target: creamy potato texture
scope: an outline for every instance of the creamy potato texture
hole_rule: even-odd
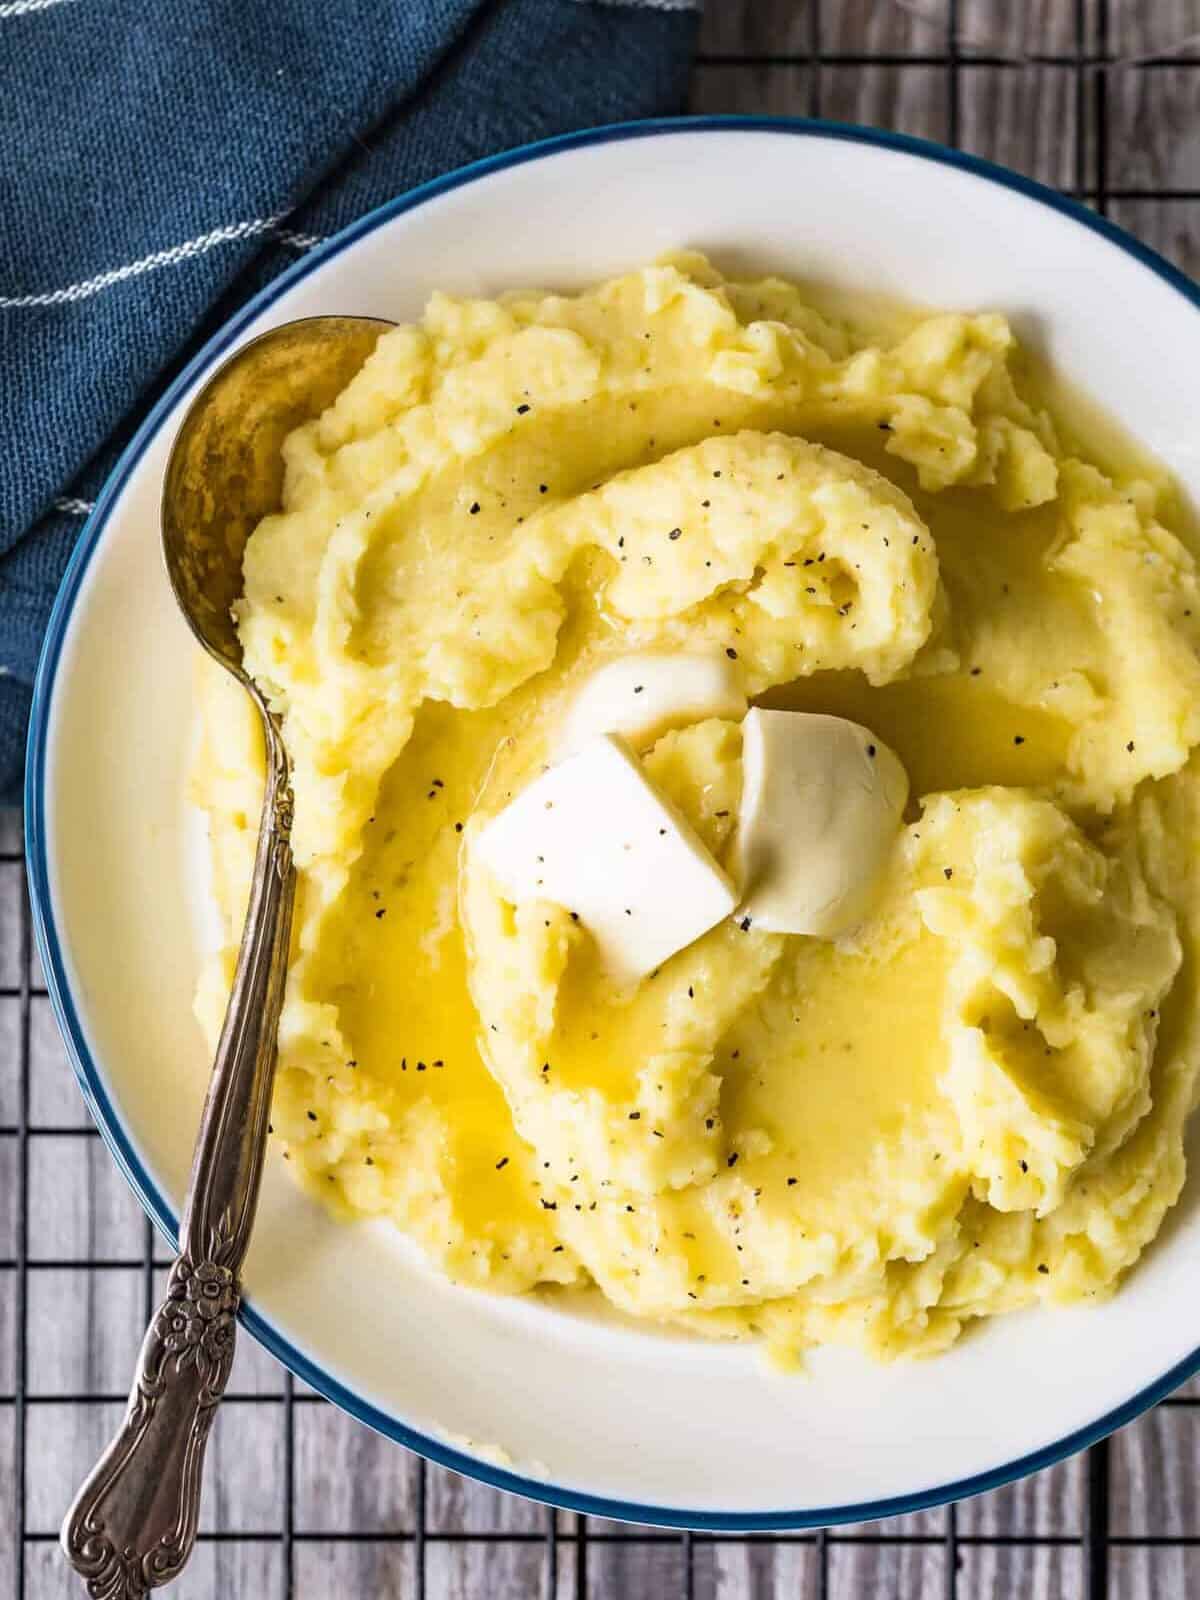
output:
[[[248,664],[281,714],[294,763],[299,897],[272,1123],[291,1168],[345,1215],[389,1217],[455,1280],[504,1292],[593,1282],[623,1312],[716,1336],[761,1336],[782,1356],[831,1340],[889,1356],[944,1348],[970,1320],[1038,1300],[1069,1302],[1108,1293],[1154,1235],[1185,1178],[1181,1136],[1195,1090],[1200,596],[1182,511],[1162,474],[1082,442],[1042,409],[1039,384],[1000,315],[896,316],[873,327],[817,310],[785,281],[727,282],[700,256],[677,257],[577,296],[518,294],[494,302],[434,296],[421,323],[390,332],[332,409],[288,439],[284,506],[249,542],[240,626]],[[836,944],[725,921],[631,989],[616,988],[566,907],[508,903],[471,848],[480,827],[549,762],[573,695],[596,667],[625,653],[675,649],[723,654],[758,704],[846,715],[875,731],[905,762],[913,795],[875,915]],[[248,704],[214,669],[204,672],[196,797],[211,819],[213,877],[229,944],[205,976],[198,1011],[215,1035],[232,968],[256,830],[262,759]],[[712,719],[664,734],[645,757],[648,772],[722,862],[730,863],[741,792],[739,723]]]

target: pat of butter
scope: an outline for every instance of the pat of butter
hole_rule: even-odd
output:
[[[561,747],[567,754],[580,749],[598,734],[611,733],[623,735],[638,750],[650,747],[665,731],[714,717],[741,719],[748,705],[737,669],[719,654],[645,653],[621,657],[598,669],[583,686],[573,702],[563,728]]]
[[[897,756],[866,728],[838,717],[753,708],[743,721],[743,791],[736,845],[736,864],[745,897],[739,911],[767,931],[835,937],[853,928],[868,915],[901,824],[908,789],[907,775]]]
[[[730,882],[689,825],[655,790],[635,757],[620,739],[605,734],[590,741],[581,751],[539,777],[481,831],[474,848],[514,903],[545,899],[575,913],[594,938],[606,967],[623,983],[646,975],[731,913],[737,898]]]

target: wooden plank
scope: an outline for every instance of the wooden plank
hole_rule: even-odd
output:
[[[364,1535],[413,1531],[416,1521],[417,1462],[413,1456],[326,1403],[304,1403],[295,1407],[295,1525],[298,1532],[334,1533],[351,1529]]]
[[[32,998],[30,1013],[30,1068],[29,1119],[31,1127],[91,1128],[93,1124],[67,1056],[48,998],[44,995]],[[19,1062],[19,1001],[0,1001],[0,1050],[11,1050],[14,1063]]]
[[[0,1269],[0,1415],[7,1413],[3,1402],[13,1396],[15,1391],[16,1353],[16,1273],[14,1268]],[[11,1190],[4,1187],[4,1176],[0,1171],[0,1197],[6,1201]],[[2,1451],[0,1452],[0,1485],[3,1481]]]
[[[18,1143],[16,1137],[0,1135],[0,1195],[4,1196],[5,1203],[0,1206],[0,1259],[15,1260],[17,1240],[17,1205],[19,1157]]]
[[[886,55],[940,55],[949,47],[949,0],[825,0],[820,6],[819,37],[822,54]],[[1077,43],[1075,5],[1054,0],[959,0],[959,40],[962,53],[999,54],[1018,61],[1034,53],[1074,54]],[[700,55],[780,56],[808,54],[812,37],[811,0],[708,0],[700,35]],[[1139,38],[1179,38],[1187,28],[1147,26],[1145,0],[1125,0],[1126,6],[1140,7],[1143,20],[1130,23]],[[1096,0],[1085,0],[1083,40],[1085,48],[1094,48]],[[1188,0],[1167,0],[1179,11]]]
[[[1070,1600],[1084,1600],[1084,1564],[1081,1550],[1060,1547],[1005,1545],[986,1547],[965,1547],[960,1551],[957,1600]],[[1165,1593],[1158,1600],[1168,1600]]]
[[[412,1547],[404,1544],[313,1542],[298,1543],[294,1552],[294,1590],[297,1600],[332,1600],[337,1597],[353,1600],[406,1600],[416,1593],[414,1555]],[[250,1589],[219,1593],[220,1600],[258,1600]],[[428,1600],[434,1600],[434,1591],[427,1590]]]
[[[846,1524],[835,1531],[841,1534],[887,1539],[898,1536],[930,1536],[941,1538],[945,1535],[947,1524],[946,1508],[938,1507],[929,1510],[913,1512],[891,1518],[866,1522]]]
[[[818,1562],[815,1550],[811,1545],[776,1543],[768,1539],[735,1543],[718,1543],[705,1551],[712,1561],[711,1600],[816,1600],[818,1578]]]
[[[284,1493],[284,1433],[281,1406],[226,1399],[221,1405],[211,1434],[204,1466],[203,1498],[206,1528],[215,1532],[277,1533],[283,1525]]]
[[[0,807],[0,854],[20,854],[23,849],[23,828],[22,815],[19,809],[12,807]]]
[[[1200,32],[1200,11],[1195,0],[1108,0],[1110,51],[1119,58],[1126,59],[1174,49],[1182,41]]]
[[[42,1135],[29,1141],[29,1214],[37,1223],[30,1228],[29,1257],[31,1261],[69,1258],[73,1260],[139,1260],[144,1248],[144,1213],[101,1140],[73,1135]]]
[[[1189,1600],[1200,1592],[1200,1548],[1115,1548],[1110,1555],[1108,1600]]]
[[[543,1546],[526,1544],[471,1544],[431,1543],[426,1552],[426,1591],[428,1600],[538,1600],[547,1593],[547,1557]],[[574,1594],[574,1559],[572,1551],[563,1548],[560,1552],[556,1580],[551,1600],[569,1600]],[[649,1600],[661,1591],[633,1587],[612,1592],[626,1600]]]
[[[21,1011],[19,998],[0,998],[0,1127],[14,1127],[18,1116]],[[78,1092],[74,1090],[75,1107],[73,1113],[83,1107]]]
[[[635,1533],[630,1538],[589,1545],[587,1556],[588,1600],[634,1600],[651,1599],[674,1600],[684,1594],[685,1567],[681,1540],[654,1544],[638,1542]]]
[[[958,1507],[957,1520],[959,1532],[965,1535],[994,1537],[1080,1535],[1083,1527],[1086,1490],[1085,1457],[1080,1455],[1049,1469],[987,1494],[963,1501]]]
[[[696,114],[748,114],[793,115],[806,109],[809,103],[811,72],[806,66],[722,65],[698,65],[693,72],[689,110]]]
[[[939,1546],[897,1545],[840,1545],[832,1542],[828,1551],[828,1600],[862,1600],[868,1596],[895,1596],[899,1600],[917,1596],[921,1600],[932,1600],[946,1592],[946,1550]]]
[[[826,0],[820,5],[819,36],[823,53],[900,54],[937,53],[945,48],[944,0],[916,0],[916,7],[910,10],[896,0]],[[701,58],[712,55],[755,56],[808,56],[812,39],[812,0],[709,0],[704,13],[699,48]],[[933,24],[922,19],[921,9],[932,10]]]
[[[942,67],[914,66],[903,67],[838,66],[821,69],[819,114],[840,121],[886,128],[933,140],[944,140],[948,129],[949,77]]]
[[[1110,1524],[1113,1534],[1138,1536],[1194,1536],[1200,1528],[1200,1408],[1159,1408],[1113,1436],[1110,1458],[1111,1486]]]
[[[0,1595],[15,1595],[16,1584],[15,1523],[12,1513],[16,1502],[16,1489],[14,1460],[15,1444],[14,1410],[11,1406],[0,1404]]]
[[[1200,204],[1189,201],[1117,200],[1112,202],[1109,211],[1111,217],[1193,277],[1200,277]]]
[[[427,1470],[427,1528],[432,1531],[450,1533],[542,1532],[547,1526],[547,1512],[543,1506],[522,1497],[507,1494],[431,1464]]]
[[[124,1412],[124,1404],[87,1405],[59,1403],[33,1405],[27,1409],[27,1448],[25,1494],[26,1527],[30,1534],[55,1534],[81,1480],[111,1437]]]
[[[145,1285],[142,1270],[81,1271],[52,1269],[30,1272],[28,1280],[28,1320],[36,1335],[28,1343],[27,1382],[32,1396],[79,1395],[121,1395],[128,1389],[145,1329]]]
[[[821,9],[820,44],[823,53],[884,54],[940,54],[945,50],[948,38],[945,0],[849,0],[826,0]]]
[[[1072,0],[970,0],[959,0],[959,37],[963,54],[978,53],[1000,54],[1017,60],[1036,54],[1076,54],[1077,48],[1076,7]],[[1097,0],[1084,0],[1083,44],[1086,50],[1094,48]],[[940,14],[947,10],[948,0],[933,0],[933,7]],[[925,10],[930,8],[930,0],[919,0]]]
[[[699,39],[700,56],[716,54],[773,56],[807,53],[810,34],[809,0],[711,0],[704,10]]]
[[[960,147],[1053,186],[1067,188],[1076,184],[1077,80],[1074,69],[1054,66],[1003,68],[976,66],[962,67],[960,85]],[[1090,152],[1084,184],[1094,182],[1094,152]]]
[[[204,1479],[204,1526],[209,1532],[260,1534],[277,1531],[282,1526],[283,1454],[279,1407],[227,1400],[219,1411],[206,1456]],[[89,1404],[63,1401],[31,1405],[27,1412],[27,1471],[25,1500],[28,1532],[54,1535],[74,1492],[112,1434],[124,1411],[124,1402]]]
[[[24,886],[24,867],[20,861],[0,861],[0,987],[15,989],[21,981],[20,963],[20,942],[21,908]]]
[[[218,1543],[198,1545],[192,1560],[182,1576],[167,1592],[170,1600],[244,1600],[262,1600],[282,1592],[283,1552],[277,1544],[259,1542]],[[314,1597],[337,1591],[307,1590]],[[70,1591],[71,1600],[79,1600],[78,1587]],[[40,1600],[35,1591],[32,1600]],[[298,1595],[305,1595],[305,1591],[296,1590]]]
[[[1108,130],[1108,187],[1119,189],[1195,189],[1200,187],[1200,71],[1193,66],[1150,70],[1112,69],[1107,76]]]
[[[276,1545],[248,1543],[198,1544],[185,1573],[165,1592],[171,1600],[258,1600],[281,1592],[281,1551]],[[27,1556],[27,1600],[81,1600],[84,1591],[77,1577],[67,1566],[55,1542],[30,1545]],[[316,1600],[336,1591],[314,1589],[308,1592]]]

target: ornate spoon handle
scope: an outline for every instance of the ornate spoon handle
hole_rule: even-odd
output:
[[[277,1026],[284,990],[295,884],[290,838],[292,803],[287,760],[274,720],[260,703],[267,736],[268,780],[245,927],[234,982],[204,1107],[180,1233],[180,1251],[170,1271],[167,1291],[143,1342],[127,1412],[118,1432],[81,1488],[62,1526],[62,1546],[95,1600],[133,1600],[176,1576],[189,1558],[197,1529],[201,1474],[206,1441],[232,1365],[242,1266],[259,1191],[275,1062]]]

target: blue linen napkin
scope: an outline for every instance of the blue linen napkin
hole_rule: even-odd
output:
[[[31,687],[44,628],[63,569],[97,492],[138,422],[187,358],[246,298],[322,239],[404,190],[483,155],[563,131],[681,108],[700,0],[150,0],[0,0],[0,442],[0,801],[18,798]]]

